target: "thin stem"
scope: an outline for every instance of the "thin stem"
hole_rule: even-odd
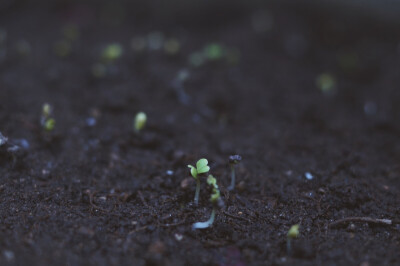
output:
[[[200,185],[200,181],[199,176],[196,180],[196,188],[194,202],[197,207],[199,201]]]
[[[215,208],[213,208],[211,214],[211,215],[208,221],[204,222],[198,222],[192,225],[192,229],[194,230],[197,229],[204,229],[210,227],[213,223],[215,219]]]
[[[291,256],[292,251],[291,248],[291,239],[289,236],[287,239],[287,250],[288,256]]]
[[[215,208],[213,208],[211,214],[210,219],[209,217],[208,224],[211,226],[212,225],[215,219]]]
[[[235,168],[233,164],[230,165],[231,169],[231,184],[228,188],[229,192],[230,191],[234,190],[235,186]]]

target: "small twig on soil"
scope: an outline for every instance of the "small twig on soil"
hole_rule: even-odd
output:
[[[348,217],[336,221],[329,224],[329,227],[334,227],[343,223],[356,222],[364,222],[371,223],[388,225],[392,225],[393,223],[393,221],[389,219],[378,219],[367,217]]]
[[[150,226],[148,225],[144,226],[143,226],[129,232],[128,235],[130,235],[137,232],[142,231],[148,228]]]
[[[241,220],[246,221],[250,223],[252,222],[248,219],[243,217],[242,217],[230,214],[225,211],[223,211],[224,214],[229,217]]]

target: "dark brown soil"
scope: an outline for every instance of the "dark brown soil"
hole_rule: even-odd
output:
[[[399,193],[400,189],[400,57],[398,28],[367,18],[348,16],[326,11],[295,10],[278,6],[267,8],[273,19],[272,27],[262,32],[255,31],[251,23],[259,8],[232,6],[214,6],[177,12],[172,16],[162,15],[149,7],[76,4],[50,5],[17,4],[10,0],[1,7],[0,26],[7,35],[0,46],[0,132],[10,140],[0,148],[0,264],[27,265],[400,265]],[[199,208],[192,205],[195,187],[187,166],[204,157],[209,160],[212,174],[217,177],[226,207],[218,211],[213,228],[191,231],[191,223],[207,220],[211,212],[210,193],[203,178]],[[155,30],[180,41],[182,47],[176,55],[168,55],[162,50],[133,51],[129,43],[134,36],[146,36]],[[195,68],[188,63],[189,55],[215,41],[241,53],[237,63],[223,58]],[[98,79],[92,75],[92,66],[99,61],[99,55],[104,46],[117,42],[125,48],[122,57],[107,66],[107,73]],[[73,40],[70,53],[62,58],[54,53],[54,45],[65,38],[63,28],[72,23],[78,27],[79,37]],[[41,105],[46,102],[53,104],[56,126],[53,132],[45,132],[39,125]],[[234,192],[226,191],[230,181],[228,156],[239,153],[244,159],[237,167],[237,185]],[[321,73],[331,73],[337,83],[331,92],[322,92],[314,83]],[[132,133],[132,119],[139,110],[148,113],[148,125],[139,135]],[[291,257],[286,250],[286,232],[293,224],[300,224],[300,236],[294,241]],[[346,217],[365,217],[393,220],[391,225],[358,220],[336,223]],[[181,70],[187,70],[190,76],[182,85],[176,80]],[[16,146],[20,149],[14,152],[7,150]]]

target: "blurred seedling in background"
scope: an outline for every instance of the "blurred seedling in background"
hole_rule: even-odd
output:
[[[53,116],[53,108],[50,104],[46,103],[42,105],[42,112],[40,120],[40,124],[43,129],[48,132],[53,130],[55,126],[55,120]]]
[[[172,87],[174,88],[178,98],[179,102],[185,105],[188,105],[190,101],[190,96],[186,93],[184,85],[185,81],[187,81],[190,76],[190,74],[188,70],[186,69],[181,69],[177,74],[175,78],[172,82]]]
[[[317,87],[325,94],[329,94],[333,92],[335,88],[336,84],[335,78],[330,74],[328,73],[323,73],[317,77],[316,82]]]
[[[117,43],[107,45],[102,51],[101,54],[101,58],[103,62],[108,63],[112,63],[114,62],[121,57],[123,53],[123,49],[121,45]]]
[[[231,184],[228,188],[228,190],[232,191],[233,189],[234,191],[235,185],[236,176],[235,171],[235,165],[239,163],[242,159],[243,158],[239,155],[231,155],[233,156],[229,156],[229,163],[231,170]]]
[[[192,227],[193,230],[198,229],[204,229],[210,227],[213,223],[215,219],[216,211],[218,208],[222,208],[224,206],[224,202],[222,201],[219,188],[217,184],[217,180],[211,175],[209,175],[207,179],[207,184],[211,186],[212,188],[212,192],[210,198],[213,208],[209,219],[205,222],[198,222],[193,224]]]
[[[208,160],[203,158],[203,159],[198,160],[196,164],[196,167],[189,165],[187,166],[190,168],[190,172],[192,176],[196,181],[196,189],[195,193],[194,202],[196,206],[198,205],[200,190],[200,180],[199,176],[208,172],[209,172],[210,168],[208,165]]]
[[[238,49],[234,48],[229,48],[221,44],[217,43],[209,43],[204,47],[202,51],[196,51],[189,55],[189,63],[191,66],[198,67],[208,62],[217,62],[223,60],[225,60],[228,64],[233,65],[238,63],[240,59],[240,53]]]
[[[71,54],[73,46],[73,42],[74,42],[78,39],[80,34],[77,26],[73,24],[67,24],[62,30],[62,39],[54,43],[53,48],[54,53],[59,57],[63,58],[68,56]]]
[[[146,124],[147,120],[147,116],[144,112],[141,112],[137,113],[134,119],[133,128],[136,133],[138,133],[142,130],[143,130]]]
[[[292,253],[292,240],[298,237],[299,233],[299,224],[295,224],[297,225],[292,225],[287,234],[287,252],[290,257]]]

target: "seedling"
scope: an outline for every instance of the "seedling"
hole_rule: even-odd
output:
[[[42,107],[42,113],[40,121],[40,123],[43,129],[44,129],[47,131],[51,131],[54,129],[55,125],[55,120],[52,113],[53,109],[51,105],[47,103],[44,103]]]
[[[299,224],[295,224],[297,225],[293,225],[289,230],[287,234],[287,252],[290,257],[292,250],[291,245],[292,239],[297,238],[299,234]]]
[[[195,167],[191,165],[188,165],[189,169],[190,167],[190,172],[192,176],[196,181],[196,188],[194,201],[195,205],[198,205],[200,189],[200,181],[199,176],[208,172],[209,172],[210,168],[208,165],[208,160],[203,158],[203,159],[198,160]]]
[[[101,55],[102,59],[106,62],[112,62],[121,57],[122,53],[123,53],[123,49],[121,45],[117,43],[113,43],[115,44],[111,44],[105,47]]]
[[[210,43],[212,44],[208,44],[204,49],[204,54],[207,59],[212,61],[221,59],[225,54],[225,52],[224,48],[220,45],[216,43]]]
[[[222,201],[219,188],[217,184],[217,180],[212,175],[208,175],[207,181],[208,185],[212,186],[212,193],[210,197],[210,200],[213,206],[213,207],[210,218],[205,222],[198,222],[193,224],[192,227],[193,230],[198,229],[204,229],[210,227],[213,223],[215,219],[216,209],[219,207],[223,207],[224,205],[223,201]]]
[[[145,126],[147,120],[147,116],[144,112],[140,112],[136,114],[134,121],[134,131],[137,133],[139,133]]]
[[[335,88],[336,83],[335,79],[331,74],[327,73],[323,73],[317,77],[316,82],[317,87],[324,93],[328,93],[332,92]]]
[[[235,186],[235,178],[236,180],[235,171],[235,165],[239,163],[242,159],[243,158],[239,155],[231,155],[233,156],[229,156],[229,163],[231,170],[231,185],[227,189],[231,191],[234,190]]]

